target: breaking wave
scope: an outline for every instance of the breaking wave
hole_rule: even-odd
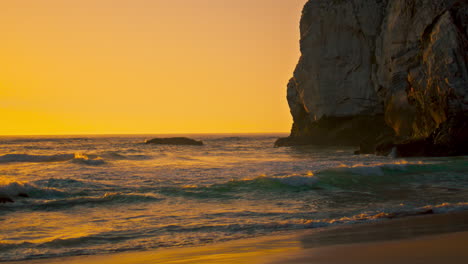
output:
[[[62,252],[60,256],[90,254],[94,253],[92,247],[85,252],[74,252],[74,248],[79,247],[106,245],[110,243],[117,243],[136,240],[150,242],[139,246],[143,248],[193,245],[194,237],[180,241],[159,241],[153,238],[162,234],[175,233],[179,236],[201,232],[209,234],[222,233],[231,234],[231,239],[214,238],[197,244],[249,237],[253,235],[267,234],[272,232],[294,230],[320,228],[332,226],[375,222],[390,219],[432,214],[440,214],[450,212],[462,212],[468,210],[468,203],[446,203],[437,205],[430,205],[410,210],[406,210],[386,212],[363,213],[339,218],[296,218],[285,220],[243,223],[209,224],[182,225],[172,224],[149,228],[145,228],[139,232],[131,230],[112,230],[96,233],[91,233],[67,237],[55,238],[41,242],[20,241],[16,242],[0,242],[1,251],[17,250],[23,248],[32,248],[41,249],[41,255],[28,255],[24,259],[55,257],[54,251],[43,249],[60,247],[70,249],[66,253]],[[453,229],[467,229],[468,225],[463,218],[454,218],[451,223],[454,227],[448,226],[442,228],[436,232],[449,232]],[[137,248],[127,248],[124,243],[120,246],[107,248],[104,252],[116,252],[132,250]],[[22,260],[16,257],[8,259],[0,257],[0,261],[7,260]],[[421,229],[416,232],[424,234],[424,232],[431,233],[431,230]],[[403,233],[397,235],[410,236],[414,236],[414,233]]]
[[[455,180],[468,183],[468,165],[467,161],[461,160],[461,161],[441,163],[429,163],[400,161],[384,164],[344,166],[326,169],[315,172],[308,172],[304,174],[297,174],[281,176],[266,176],[264,175],[252,178],[240,179],[234,179],[227,182],[205,186],[199,186],[195,185],[178,187],[168,187],[160,189],[162,193],[168,195],[177,195],[198,198],[235,198],[237,193],[258,192],[291,192],[306,191],[331,190],[335,189],[347,191],[353,191],[363,189],[377,189],[377,187],[391,187],[396,184],[433,182],[436,183],[442,180]]]
[[[104,204],[123,204],[134,203],[157,202],[164,199],[153,193],[134,193],[112,192],[107,192],[101,195],[92,193],[92,191],[88,192],[90,186],[97,185],[97,183],[90,183],[68,179],[50,179],[47,181],[39,181],[34,183],[4,179],[0,177],[0,198],[10,198],[4,202],[12,203],[13,208],[25,207],[35,210],[56,210],[78,206],[94,206]],[[46,184],[49,187],[39,187]]]
[[[53,162],[57,162],[72,161],[77,163],[81,163],[89,165],[96,165],[105,164],[104,160],[100,157],[96,155],[89,155],[81,153],[77,153],[73,154],[66,154],[44,155],[17,154],[6,154],[0,157],[0,163],[24,162],[25,163],[30,162],[30,163]]]
[[[75,163],[89,165],[101,165],[106,163],[100,156],[94,155],[88,155],[80,153],[76,153],[71,161]]]
[[[22,181],[18,181],[0,177],[0,196],[8,197],[13,198],[41,198],[64,197],[68,195],[64,192],[55,188],[42,188],[38,186],[33,183]]]

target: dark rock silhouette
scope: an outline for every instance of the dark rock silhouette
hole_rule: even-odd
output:
[[[374,153],[385,155],[395,149],[398,156],[439,156],[468,154],[468,0],[351,0],[343,1],[309,0],[304,7],[300,25],[301,35],[300,45],[302,54],[293,76],[288,85],[287,98],[294,121],[290,137],[278,140],[275,146],[285,146],[311,144],[318,145],[339,145],[360,146],[358,153]]]
[[[29,198],[29,195],[26,193],[21,193],[23,192],[19,193],[18,192],[18,197]]]
[[[0,203],[14,203],[14,201],[10,198],[6,196],[0,196]]]
[[[173,137],[171,138],[155,138],[150,140],[146,140],[145,144],[149,144],[168,145],[187,145],[202,146],[204,142],[184,137]]]

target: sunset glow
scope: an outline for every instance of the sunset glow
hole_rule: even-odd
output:
[[[128,1],[93,0],[71,1],[49,0],[30,0],[26,1],[1,1],[0,6],[0,30],[2,34],[0,45],[0,114],[2,118],[1,134],[53,134],[162,133],[285,132],[290,128],[291,120],[285,96],[285,87],[299,56],[299,33],[298,24],[304,0],[243,0],[229,1],[207,0],[136,0]]]
[[[0,216],[0,264],[140,264],[145,263],[188,264],[407,263],[460,263],[467,258],[468,228],[468,54],[467,49],[468,1],[370,0],[335,1],[325,0],[0,0]]]

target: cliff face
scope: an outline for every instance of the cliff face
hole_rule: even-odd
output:
[[[338,145],[361,145],[361,152],[388,152],[393,146],[397,147],[401,155],[453,155],[467,153],[468,117],[468,0],[310,0],[304,7],[300,26],[301,32],[301,57],[288,86],[287,96],[294,122],[290,137],[278,140],[277,145],[317,144]],[[409,146],[412,153],[404,153]]]

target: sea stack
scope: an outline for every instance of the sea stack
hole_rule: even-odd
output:
[[[276,146],[304,145],[308,144],[360,146],[359,153],[373,153],[387,155],[393,148],[398,156],[443,156],[468,154],[468,0],[310,0],[304,6],[300,26],[301,35],[300,46],[302,55],[287,88],[287,98],[294,121],[290,137],[277,140]]]

